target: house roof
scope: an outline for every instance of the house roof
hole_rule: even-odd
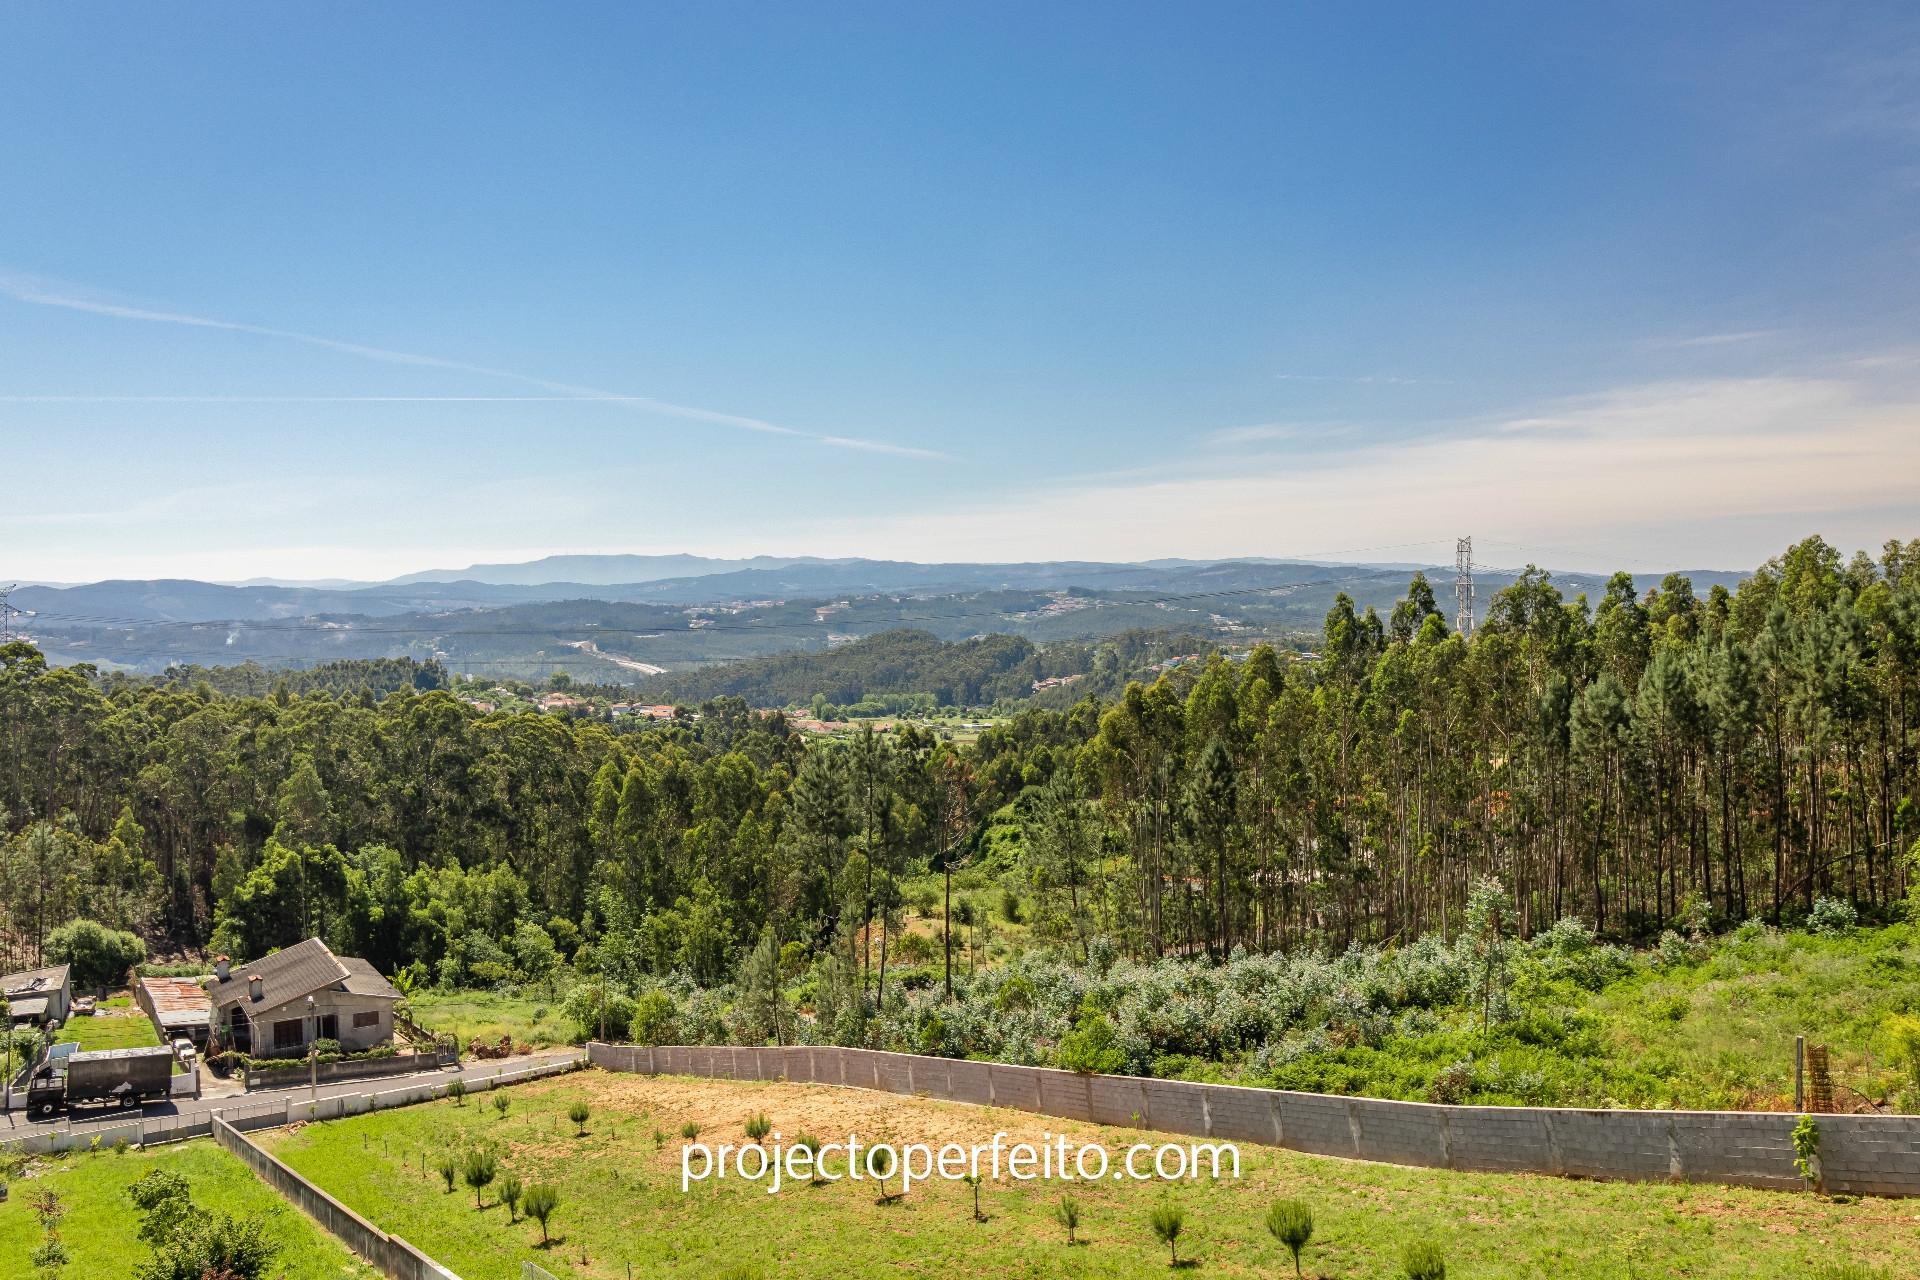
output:
[[[71,967],[65,964],[8,975],[0,976],[0,991],[8,996],[41,994],[66,987]]]
[[[37,1018],[47,1013],[47,999],[43,997],[22,997],[10,1001],[10,1019],[17,1020]]]
[[[197,981],[188,978],[151,977],[141,979],[141,985],[154,1015],[164,1028],[205,1027],[209,1024],[210,1008],[207,993]]]
[[[211,1006],[217,1009],[240,1003],[274,1007],[339,983],[348,976],[347,968],[319,938],[310,938],[256,961],[231,966],[228,980],[210,985],[208,994]],[[251,997],[250,980],[256,975],[262,979],[262,995],[257,1001]]]
[[[342,985],[347,992],[358,995],[381,998],[400,999],[400,992],[366,960],[353,957],[345,957],[340,960],[348,971],[348,976]]]

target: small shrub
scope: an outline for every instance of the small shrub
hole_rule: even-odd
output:
[[[1800,1115],[1791,1133],[1791,1138],[1795,1153],[1795,1167],[1809,1188],[1817,1190],[1821,1180],[1819,1161],[1820,1132],[1817,1122],[1809,1115]]]
[[[1155,1207],[1149,1216],[1149,1224],[1156,1238],[1170,1249],[1170,1266],[1178,1267],[1177,1241],[1184,1228],[1185,1210],[1169,1200]]]
[[[125,1155],[130,1148],[130,1141],[123,1135],[116,1138],[112,1146],[113,1152],[117,1155]]]
[[[1446,1265],[1443,1253],[1438,1246],[1429,1241],[1419,1241],[1408,1246],[1403,1255],[1402,1269],[1407,1280],[1445,1280]]]
[[[1061,1039],[1057,1052],[1057,1060],[1061,1069],[1082,1074],[1113,1073],[1123,1070],[1126,1065],[1126,1054],[1120,1047],[1112,1022],[1102,1014],[1090,1013],[1081,1018],[1073,1030]]]
[[[70,1264],[71,1257],[64,1244],[57,1235],[49,1235],[29,1254],[29,1260],[37,1269],[49,1274],[57,1274],[60,1269]]]
[[[1889,1043],[1893,1059],[1908,1071],[1915,1092],[1920,1094],[1920,1015],[1890,1014],[1884,1025],[1884,1033]]]
[[[510,1173],[502,1177],[499,1194],[500,1201],[508,1207],[510,1215],[510,1223],[517,1221],[517,1208],[523,1192],[523,1185],[518,1176]]]
[[[697,1121],[688,1121],[681,1127],[681,1135],[683,1139],[690,1142],[697,1139],[701,1131],[701,1127]]]
[[[1454,1062],[1438,1071],[1428,1089],[1428,1098],[1430,1102],[1455,1105],[1465,1102],[1472,1092],[1474,1085],[1474,1063],[1468,1058]]]
[[[1281,1200],[1272,1204],[1266,1213],[1265,1224],[1269,1233],[1289,1250],[1295,1264],[1297,1277],[1302,1274],[1301,1253],[1312,1237],[1314,1226],[1310,1209],[1304,1202],[1297,1200]]]
[[[887,1193],[886,1186],[893,1173],[896,1162],[894,1151],[890,1146],[880,1145],[870,1148],[866,1168],[880,1181],[882,1193],[880,1199],[883,1203],[896,1199]]]
[[[549,1243],[548,1225],[551,1217],[557,1210],[560,1202],[557,1190],[549,1184],[537,1183],[525,1189],[522,1200],[524,1210],[530,1218],[537,1220],[541,1226],[543,1246]]]
[[[744,1131],[749,1140],[757,1144],[761,1142],[771,1131],[771,1122],[764,1112],[759,1112],[748,1118],[744,1126]]]
[[[1076,1232],[1081,1220],[1081,1208],[1079,1203],[1072,1195],[1062,1195],[1054,1208],[1054,1218],[1067,1231],[1067,1241],[1070,1246],[1076,1242]]]
[[[483,1208],[482,1191],[495,1180],[498,1168],[497,1159],[492,1152],[481,1149],[475,1149],[468,1152],[464,1162],[462,1176],[467,1185],[475,1191],[477,1209]]]
[[[504,1119],[511,1105],[511,1098],[503,1092],[496,1091],[491,1098],[491,1105],[498,1116]]]
[[[589,1105],[584,1101],[577,1100],[570,1105],[567,1113],[569,1118],[576,1126],[577,1136],[585,1136],[586,1132],[585,1125],[591,1114]]]
[[[458,1170],[455,1160],[451,1155],[443,1155],[436,1166],[438,1172],[444,1181],[448,1194],[453,1191]]]
[[[1021,922],[1021,904],[1019,896],[1010,887],[1002,891],[1000,907],[1002,916],[1006,922],[1016,924]]]
[[[652,1131],[652,1140],[657,1150],[663,1147],[669,1136],[666,1130],[656,1126]]]
[[[1858,915],[1851,903],[1841,899],[1821,897],[1816,899],[1808,918],[1807,925],[1810,931],[1825,936],[1838,936],[1851,932],[1858,924]]]
[[[976,1173],[963,1174],[963,1181],[971,1188],[973,1196],[973,1219],[977,1222],[984,1222],[986,1219],[980,1208],[979,1197],[982,1176]]]
[[[447,1096],[454,1100],[456,1105],[463,1106],[467,1090],[466,1082],[458,1076],[448,1081],[446,1088]]]

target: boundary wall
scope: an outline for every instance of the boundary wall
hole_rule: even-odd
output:
[[[1084,1075],[1051,1069],[833,1047],[624,1046],[595,1042],[589,1046],[589,1061],[611,1071],[830,1084],[999,1107],[1095,1123],[1274,1146],[1308,1153],[1411,1166],[1621,1180],[1698,1182],[1798,1190],[1805,1185],[1794,1164],[1793,1114],[1438,1105],[1121,1076]],[[1826,1191],[1889,1196],[1920,1196],[1920,1116],[1819,1115],[1819,1168]]]

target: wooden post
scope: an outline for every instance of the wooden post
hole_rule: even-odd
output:
[[[1794,1109],[1796,1113],[1805,1113],[1805,1055],[1806,1043],[1804,1035],[1795,1037],[1794,1084]]]

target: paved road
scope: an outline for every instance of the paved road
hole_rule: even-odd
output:
[[[305,1085],[217,1097],[185,1098],[144,1106],[139,1113],[89,1106],[73,1117],[63,1115],[44,1120],[34,1120],[24,1111],[0,1112],[0,1138],[54,1132],[74,1127],[84,1128],[101,1123],[132,1120],[138,1114],[150,1119],[200,1115],[285,1100],[303,1102],[316,1095]],[[585,1058],[584,1049],[562,1049],[506,1058],[465,1063],[457,1072],[451,1068],[320,1084],[316,1096],[324,1098],[376,1093],[413,1083],[442,1082],[457,1077],[472,1085],[500,1073],[555,1060]]]

